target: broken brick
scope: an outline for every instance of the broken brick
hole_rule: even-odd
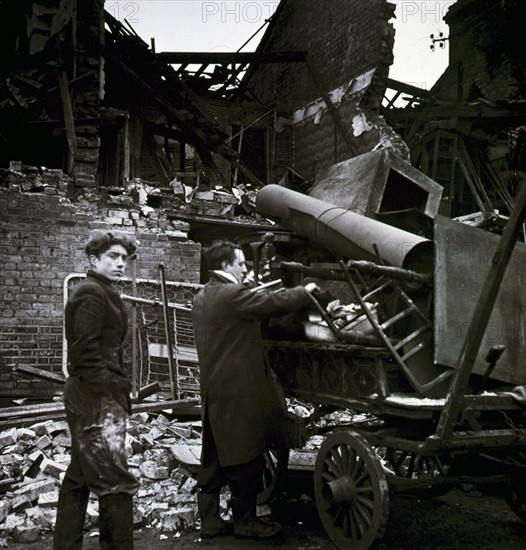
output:
[[[151,460],[148,460],[143,462],[140,466],[140,470],[143,475],[150,479],[156,480],[163,479],[167,479],[170,474],[168,467],[166,466],[159,465],[155,462]]]
[[[67,469],[67,465],[45,458],[43,459],[41,466],[41,471],[54,477],[59,479],[61,474],[65,473],[66,469]]]
[[[48,435],[53,435],[59,432],[60,432],[64,431],[69,433],[69,429],[68,425],[66,421],[55,421],[57,422],[53,422],[47,423],[45,428]]]
[[[44,493],[41,493],[38,497],[38,506],[44,507],[57,506],[58,502],[59,493],[58,488]]]
[[[10,512],[12,508],[12,503],[9,501],[5,500],[0,502],[0,522],[1,524]]]
[[[188,506],[177,509],[170,510],[161,514],[160,521],[161,530],[170,532],[173,531],[177,531],[183,529],[187,529],[195,526],[195,508]]]
[[[35,445],[37,449],[44,449],[52,444],[52,441],[48,435],[46,434],[47,435],[43,435],[36,441]]]
[[[0,448],[4,448],[8,446],[13,445],[18,440],[19,432],[17,428],[11,428],[11,429],[0,432]]]
[[[56,481],[52,479],[41,479],[43,480],[32,481],[28,483],[22,485],[15,491],[15,495],[26,495],[30,501],[35,501],[38,499],[38,495],[42,492],[45,492],[53,489],[56,485]]]
[[[31,507],[31,500],[29,499],[27,495],[21,494],[23,495],[18,495],[14,497],[11,503],[12,511],[16,512],[17,511],[23,510],[23,509]]]
[[[37,541],[39,536],[39,527],[35,526],[20,525],[15,527],[13,535],[14,540],[18,542],[28,543]]]

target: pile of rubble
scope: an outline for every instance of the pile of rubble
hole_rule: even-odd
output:
[[[201,422],[197,420],[182,422],[169,419],[164,413],[138,412],[130,416],[126,440],[130,470],[141,480],[141,486],[134,500],[134,528],[156,528],[160,537],[177,536],[178,532],[197,530],[199,526],[195,495],[196,475],[199,465],[201,434]],[[52,532],[55,523],[59,489],[63,475],[69,464],[71,441],[67,424],[64,420],[45,420],[24,428],[13,427],[0,432],[0,548],[9,546],[10,542],[36,542],[42,534]],[[289,398],[288,407],[290,413],[309,422],[313,430],[304,440],[303,449],[291,453],[289,467],[294,468],[294,462],[313,469],[313,461],[324,438],[315,432],[322,433],[337,425],[371,420],[371,415],[340,409],[326,411],[321,416],[311,404]],[[87,512],[85,530],[92,536],[98,535],[98,500],[91,494]],[[221,512],[224,519],[230,519],[229,493],[226,488],[221,495]],[[261,506],[257,513],[266,513]]]
[[[0,547],[8,547],[10,542],[36,542],[41,533],[52,531],[55,523],[59,489],[63,475],[69,463],[71,442],[67,422],[48,420],[31,425],[27,428],[11,428],[0,432]],[[134,521],[136,528],[155,527],[162,534],[197,528],[197,515],[194,491],[195,481],[191,471],[176,459],[176,450],[183,444],[190,449],[195,445],[195,456],[198,461],[200,449],[200,421],[180,422],[170,420],[162,414],[140,412],[131,416],[126,443],[130,468],[142,482],[134,503]],[[98,530],[98,502],[92,494],[88,507],[85,528],[95,534]],[[226,495],[221,506],[227,510]]]

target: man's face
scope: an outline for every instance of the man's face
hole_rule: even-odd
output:
[[[247,270],[244,253],[241,250],[237,249],[235,251],[236,256],[232,264],[225,263],[224,271],[234,276],[239,283],[242,283],[245,277]]]
[[[98,274],[114,282],[120,281],[124,274],[124,271],[128,257],[128,255],[124,247],[115,243],[110,248],[100,255],[100,258],[94,255],[89,258],[93,271]]]

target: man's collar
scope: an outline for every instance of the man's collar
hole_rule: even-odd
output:
[[[112,284],[113,282],[109,279],[101,275],[90,269],[89,271],[88,269],[87,275],[96,279],[110,286],[114,286]]]
[[[236,284],[240,284],[233,275],[222,270],[214,270],[211,272],[217,275],[221,278],[225,279]]]

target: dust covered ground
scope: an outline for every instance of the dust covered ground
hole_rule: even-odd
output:
[[[452,491],[441,498],[425,500],[405,495],[396,495],[391,498],[389,521],[384,537],[372,547],[378,550],[414,550],[517,549],[526,549],[526,525],[511,511],[498,488],[481,490],[470,487]],[[193,549],[201,547],[205,549],[285,548],[299,550],[329,550],[334,548],[321,526],[315,504],[305,493],[299,498],[288,491],[279,496],[272,505],[273,516],[283,523],[283,532],[273,539],[265,541],[240,540],[230,537],[201,541],[196,531],[176,534],[170,533],[165,535],[154,529],[137,529],[135,533],[135,550]],[[9,550],[50,550],[52,538],[50,534],[33,543],[10,543]],[[84,548],[94,550],[99,548],[97,536],[88,537],[87,532]]]

